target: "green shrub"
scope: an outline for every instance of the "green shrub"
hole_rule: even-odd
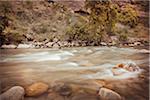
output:
[[[133,10],[135,9],[129,4],[128,4],[124,6],[122,10],[120,10],[120,12],[118,14],[118,21],[126,25],[128,25],[132,27],[135,27],[137,25],[138,21],[138,15],[136,11],[137,10]]]
[[[92,26],[88,23],[82,22],[80,21],[76,23],[67,27],[66,32],[65,38],[66,37],[70,40],[79,40],[84,41],[93,42],[98,44],[101,40],[102,36],[102,34],[101,34],[99,29],[95,29],[95,26]]]
[[[128,37],[126,34],[122,34],[119,36],[119,40],[122,41],[127,41]]]
[[[86,3],[86,8],[89,9],[90,9],[89,21],[91,26],[95,27],[94,30],[96,31],[94,32],[102,35],[103,34],[109,34],[113,33],[113,29],[115,25],[115,24],[117,21],[117,12],[115,8],[115,6],[112,2],[108,0],[102,1],[92,1],[88,0],[90,1],[87,0]]]

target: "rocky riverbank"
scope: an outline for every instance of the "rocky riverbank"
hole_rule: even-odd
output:
[[[51,41],[47,39],[43,40],[45,41],[40,42],[35,40],[33,41],[29,41],[22,43],[16,44],[18,45],[14,44],[5,44],[1,45],[0,49],[1,48],[2,49],[19,49],[34,48],[38,49],[39,48],[56,48],[71,47],[78,47],[93,46],[110,46],[125,47],[144,47],[149,45],[149,41],[148,41],[144,39],[139,39],[131,38],[130,40],[122,42],[118,42],[118,41],[119,40],[115,39],[109,42],[100,42],[99,44],[93,43],[95,42],[81,41],[60,41],[59,39],[55,38]]]

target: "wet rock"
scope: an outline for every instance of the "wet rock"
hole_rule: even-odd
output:
[[[29,97],[25,96],[24,100],[49,100],[51,99],[47,99],[47,94],[42,94],[44,95],[41,95],[37,97]]]
[[[65,96],[69,96],[72,92],[72,90],[70,86],[64,85],[60,87],[56,90],[60,95]]]
[[[33,48],[35,47],[31,44],[19,44],[17,48],[21,49],[21,48],[25,49],[26,48]]]
[[[47,91],[49,87],[47,84],[40,82],[36,83],[35,83],[26,88],[26,95],[29,96],[38,96],[46,92],[47,92]]]
[[[131,72],[138,71],[140,70],[138,66],[134,63],[133,62],[129,62],[125,64],[119,64],[115,67],[114,68],[114,69],[121,68],[125,69],[126,70]]]
[[[99,100],[97,96],[96,95],[92,95],[83,93],[79,93],[75,95],[70,99],[73,100]]]
[[[7,91],[0,95],[0,100],[23,100],[24,98],[24,96],[25,92],[23,87],[17,86],[15,86],[11,88]]]
[[[49,93],[47,97],[47,100],[65,100],[63,96],[62,96],[57,93],[53,92],[54,93]]]
[[[8,49],[16,49],[18,47],[16,45],[12,44],[8,45],[2,45],[1,48]]]
[[[124,67],[125,69],[131,72],[137,71],[141,70],[139,68],[135,63],[130,62],[124,65]]]
[[[124,67],[124,64],[120,63],[122,64],[118,64],[117,67],[122,68]]]
[[[101,88],[99,92],[100,98],[102,100],[121,100],[122,99],[120,95],[117,93],[109,89],[105,88]]]

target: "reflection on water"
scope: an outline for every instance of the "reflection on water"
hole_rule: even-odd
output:
[[[86,81],[84,80],[100,79],[111,80],[120,79],[133,78],[137,77],[140,72],[142,72],[142,70],[135,72],[126,72],[125,74],[118,76],[114,76],[111,70],[116,64],[120,63],[124,63],[133,62],[137,64],[141,64],[146,60],[141,57],[140,59],[133,58],[134,55],[136,58],[136,55],[147,51],[143,50],[139,50],[130,48],[102,47],[88,47],[82,48],[84,47],[80,48],[76,48],[60,49],[56,50],[52,49],[14,49],[1,50],[0,71],[0,75],[1,85],[3,86],[11,84],[20,84],[24,85],[29,84],[36,81],[43,81],[49,83],[49,82],[62,81],[78,82],[81,83]],[[123,70],[118,70],[121,71]]]

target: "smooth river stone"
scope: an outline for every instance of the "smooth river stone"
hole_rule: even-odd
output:
[[[11,88],[7,91],[0,95],[0,100],[23,100],[24,98],[24,96],[25,92],[23,87],[19,86],[15,86]]]
[[[40,82],[36,83],[35,83],[26,88],[26,96],[38,96],[46,92],[47,92],[47,91],[49,87],[47,84]]]
[[[57,93],[53,92],[54,93],[49,93],[47,97],[47,100],[65,100],[63,96],[62,96]]]
[[[101,88],[99,92],[100,98],[102,100],[122,100],[121,96],[117,93],[116,92],[106,88]]]

